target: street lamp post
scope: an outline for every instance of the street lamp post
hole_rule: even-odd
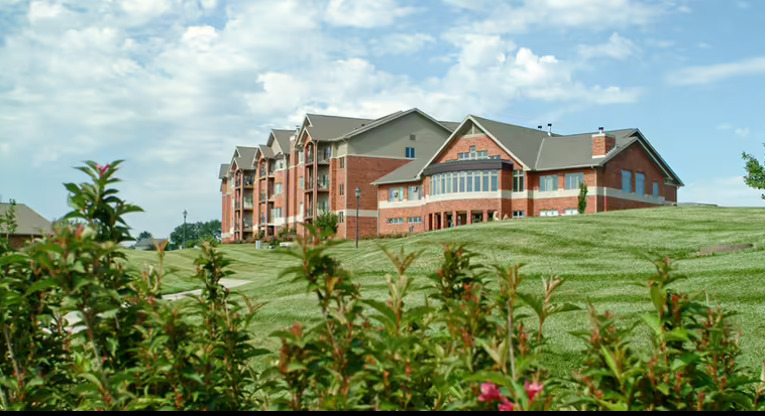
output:
[[[183,226],[183,249],[187,248],[186,247],[186,218],[188,213],[185,209],[183,212],[184,221]]]
[[[360,226],[359,221],[359,202],[361,194],[361,190],[357,185],[355,192],[356,200],[357,204],[356,215],[356,248],[358,248],[359,234],[359,230]]]

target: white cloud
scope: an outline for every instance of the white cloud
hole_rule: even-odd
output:
[[[436,42],[435,38],[429,34],[419,33],[410,34],[394,33],[396,34],[387,35],[379,39],[374,39],[371,43],[371,52],[377,56],[388,55],[411,55],[425,48],[428,44],[432,44]]]
[[[412,7],[403,7],[399,6],[396,0],[330,0],[326,12],[326,20],[331,24],[338,26],[347,26],[363,28],[369,28],[387,26],[393,23],[396,19],[412,13],[417,10]]]
[[[686,186],[680,189],[678,194],[679,202],[687,202],[710,203],[722,206],[738,206],[759,207],[763,206],[763,201],[761,198],[762,192],[748,187],[745,183],[743,176],[739,176],[720,178],[708,178],[700,179],[696,182],[686,184]]]
[[[751,129],[747,127],[735,127],[728,123],[723,123],[717,126],[718,130],[727,131],[731,131],[737,136],[742,138],[746,138],[751,134]]]
[[[599,58],[606,57],[623,60],[640,52],[639,47],[632,41],[619,35],[618,33],[614,32],[607,43],[596,45],[580,45],[578,48],[579,55],[586,60],[594,58]]]
[[[677,85],[688,85],[709,84],[740,76],[761,75],[765,74],[765,57],[758,57],[735,62],[703,66],[695,66],[684,68],[669,74],[667,79],[670,84]]]
[[[188,0],[168,0],[163,3],[94,2],[72,9],[52,1],[23,17],[18,29],[6,34],[0,49],[0,174],[45,170],[57,188],[60,175],[75,176],[68,168],[86,158],[101,162],[125,157],[126,196],[149,211],[130,223],[159,235],[168,234],[181,205],[212,218],[219,215],[217,165],[229,161],[233,146],[263,143],[268,128],[292,128],[306,111],[372,117],[417,106],[441,119],[462,120],[466,113],[497,114],[521,98],[569,106],[632,102],[639,98],[639,89],[605,85],[589,85],[578,80],[578,63],[518,45],[504,35],[465,31],[450,33],[437,39],[438,34],[405,32],[379,37],[379,45],[366,39],[355,43],[322,22],[332,14],[326,3],[293,0],[224,2]],[[382,54],[410,55],[431,49],[451,59],[439,66],[443,72],[420,80],[407,75],[409,68],[392,69],[375,61]],[[343,10],[355,15],[357,27],[390,26],[415,10],[379,0],[360,12],[361,5],[334,3],[336,19]],[[217,13],[215,23],[199,18],[202,8]],[[26,26],[32,19],[42,24]],[[363,49],[373,44],[379,51]]]
[[[30,3],[28,14],[28,18],[31,24],[57,17],[63,13],[64,9],[61,4],[48,2],[49,1],[34,1]]]

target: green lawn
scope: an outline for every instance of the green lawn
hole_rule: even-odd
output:
[[[434,271],[441,259],[441,246],[446,243],[462,243],[478,255],[477,262],[483,265],[525,263],[524,271],[530,278],[524,284],[523,290],[541,291],[540,277],[555,273],[567,280],[558,293],[558,301],[584,305],[592,301],[600,311],[608,310],[627,318],[633,318],[650,309],[646,289],[635,285],[655,269],[646,256],[668,256],[679,260],[680,270],[690,278],[675,284],[675,289],[690,292],[707,290],[711,301],[739,313],[736,323],[743,331],[744,364],[758,367],[765,354],[765,284],[765,209],[723,208],[688,208],[684,207],[626,211],[576,217],[536,218],[481,224],[413,236],[408,238],[361,241],[357,251],[352,241],[344,243],[332,250],[361,285],[364,296],[381,299],[386,297],[385,274],[393,272],[390,262],[380,249],[381,244],[396,251],[402,247],[408,251],[426,250],[409,271],[421,285],[430,284],[423,276]],[[318,316],[314,296],[305,294],[304,286],[276,278],[283,268],[295,262],[295,258],[269,250],[256,250],[253,245],[228,245],[221,249],[234,261],[231,267],[236,273],[232,278],[249,280],[253,283],[235,289],[268,304],[258,314],[255,329],[271,349],[278,344],[267,335],[298,321],[307,322]],[[552,317],[544,332],[552,341],[549,366],[564,371],[575,362],[573,358],[584,346],[568,332],[588,327],[586,312],[574,312]],[[202,287],[199,283],[185,277],[194,274],[193,258],[197,256],[197,249],[168,253],[166,265],[178,270],[178,275],[167,277],[163,289],[168,293]],[[753,250],[705,257],[692,256],[700,249],[711,245],[754,243]],[[134,266],[141,268],[157,261],[154,253],[129,251],[129,259]],[[411,298],[410,304],[422,303],[420,292]]]

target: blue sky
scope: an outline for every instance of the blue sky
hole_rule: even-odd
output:
[[[220,198],[217,172],[219,164],[230,161],[234,146],[265,143],[269,128],[293,128],[308,111],[375,118],[394,111],[417,107],[441,119],[461,121],[467,113],[532,127],[553,122],[555,132],[565,134],[633,127],[640,128],[687,185],[679,193],[680,200],[738,206],[763,206],[760,193],[743,185],[742,150],[762,156],[765,126],[762,110],[765,97],[765,1],[642,0],[303,0],[257,1],[249,0],[0,0],[0,196],[26,203],[49,219],[62,216],[67,209],[63,183],[85,179],[72,168],[84,160],[127,159],[121,174],[123,196],[148,211],[128,218],[131,227],[165,237],[181,221],[184,208],[192,221],[220,218]]]

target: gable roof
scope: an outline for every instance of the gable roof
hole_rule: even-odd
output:
[[[333,140],[342,140],[350,138],[368,131],[390,122],[414,113],[419,114],[449,132],[453,132],[453,128],[448,127],[417,108],[413,108],[408,110],[395,112],[375,120],[370,123],[361,126],[349,132],[342,136],[336,138]]]
[[[230,166],[230,164],[222,164],[220,165],[219,174],[219,179],[223,179],[227,176]]]
[[[374,185],[410,182],[419,180],[423,172],[461,131],[471,121],[494,140],[527,169],[537,171],[583,167],[596,167],[605,165],[611,159],[633,144],[639,143],[665,174],[683,187],[683,183],[638,129],[626,129],[605,132],[615,137],[616,147],[604,157],[592,157],[592,136],[596,132],[564,136],[556,134],[550,136],[544,131],[499,122],[471,115],[468,116],[429,160],[422,159],[413,161],[401,167],[373,182]]]
[[[265,145],[259,145],[259,151],[263,156],[264,158],[269,159],[273,158],[274,157],[274,153],[271,148]]]
[[[341,136],[353,130],[375,121],[371,119],[354,118],[313,114],[306,114],[308,125],[303,129],[307,130],[313,141],[327,141]]]
[[[253,147],[237,146],[234,155],[232,164],[235,163],[238,168],[242,170],[249,170],[253,169],[253,163],[255,159],[257,148]]]
[[[17,203],[15,206],[15,218],[17,227],[14,235],[41,235],[52,232],[52,223],[24,204]],[[0,215],[4,215],[10,210],[11,204],[9,203],[0,203]]]
[[[295,134],[295,130],[290,130],[272,129],[267,145],[268,147],[272,147],[275,139],[282,154],[289,154],[290,150],[290,141],[291,137]]]

